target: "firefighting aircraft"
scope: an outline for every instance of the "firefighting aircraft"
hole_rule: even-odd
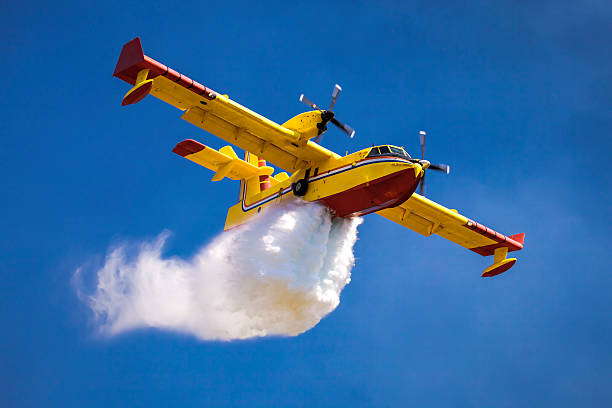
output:
[[[245,151],[244,160],[239,157],[230,145],[217,150],[190,139],[182,141],[174,147],[173,152],[215,172],[212,181],[218,181],[224,178],[240,181],[239,202],[228,209],[225,230],[240,225],[258,213],[265,207],[298,197],[306,201],[314,201],[326,205],[336,217],[349,217],[375,213],[425,236],[436,234],[483,256],[494,256],[493,264],[485,269],[482,276],[489,277],[505,272],[515,264],[516,258],[507,258],[507,253],[523,249],[524,233],[508,236],[496,232],[458,213],[415,193],[426,169],[434,167],[427,160],[411,158],[403,148],[389,145],[371,147],[343,156],[338,155],[317,143],[330,121],[352,137],[355,130],[335,119],[332,109],[340,91],[339,85],[334,90],[331,104],[328,109],[321,109],[302,95],[299,99],[314,109],[300,114],[280,125],[240,105],[225,95],[220,94],[144,54],[139,37],[124,45],[113,75],[134,86],[124,95],[122,106],[134,104],[149,94],[180,109],[184,120],[213,134]],[[273,174],[274,170],[267,162],[287,171]],[[447,170],[442,166],[438,166],[438,170]]]

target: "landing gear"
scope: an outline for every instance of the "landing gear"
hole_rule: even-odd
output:
[[[304,196],[306,193],[308,189],[308,181],[305,179],[300,179],[292,185],[292,190],[295,196]]]

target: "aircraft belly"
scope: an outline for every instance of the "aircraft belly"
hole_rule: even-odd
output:
[[[346,189],[327,195],[322,195],[318,200],[330,208],[336,215],[341,217],[363,215],[383,209],[399,205],[408,199],[414,193],[422,174],[419,168],[416,172],[412,165],[402,163],[365,166],[367,170],[355,175],[347,174],[353,179]]]

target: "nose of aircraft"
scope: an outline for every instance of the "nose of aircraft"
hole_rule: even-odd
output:
[[[424,170],[428,168],[430,166],[430,162],[426,160],[419,160],[419,164],[421,165]]]

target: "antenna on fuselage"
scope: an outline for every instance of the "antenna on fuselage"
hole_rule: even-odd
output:
[[[450,165],[446,164],[431,164],[425,169],[429,170],[430,169],[438,171],[442,171],[449,175],[450,169]],[[419,133],[419,138],[421,150],[421,160],[425,160],[426,132],[422,130]],[[420,181],[419,194],[425,196],[425,176],[426,172],[425,171]]]

